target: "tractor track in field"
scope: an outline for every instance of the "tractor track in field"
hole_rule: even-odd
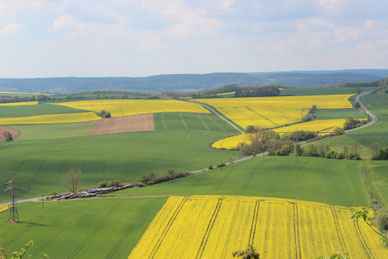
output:
[[[337,234],[340,241],[341,247],[343,252],[348,253],[348,249],[347,249],[345,241],[343,237],[343,235],[341,229],[341,225],[340,227],[338,216],[336,211],[334,207],[335,206],[330,206],[330,207],[335,224]]]
[[[200,246],[197,253],[196,258],[200,259],[202,256],[206,247],[209,237],[214,226],[215,222],[217,218],[222,205],[223,199],[224,198],[219,198],[217,202],[216,206],[214,210],[211,218],[209,222],[205,233]]]
[[[153,249],[151,253],[151,258],[154,258],[161,245],[163,241],[170,229],[175,220],[182,208],[186,202],[188,198],[188,196],[185,196],[179,204],[177,208],[175,210],[166,226]]]
[[[117,207],[116,205],[116,207],[112,207],[104,216],[97,226],[92,232],[77,248],[70,254],[69,258],[73,258],[85,247],[96,234],[103,226],[110,215],[114,212]]]

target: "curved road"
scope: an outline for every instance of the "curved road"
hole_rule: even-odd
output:
[[[372,120],[368,123],[360,127],[344,131],[346,132],[346,133],[362,129],[370,126],[376,123],[378,120],[377,116],[372,113],[360,100],[361,97],[371,93],[371,91],[367,91],[369,92],[362,93],[356,97],[356,104],[357,102],[361,105],[360,106],[365,113],[370,116]],[[225,121],[242,134],[246,133],[244,132],[239,128],[220,114],[219,112],[205,104],[199,103],[200,104],[204,106],[211,111],[220,118]],[[226,162],[225,165],[226,166],[236,163],[242,162],[250,159],[254,157],[258,157],[268,155],[268,152],[265,152],[258,154],[255,156],[250,156],[235,160],[230,162]],[[43,197],[36,197],[38,198],[33,198],[22,200],[17,201],[16,203],[20,203],[37,201],[41,201]],[[195,170],[196,171],[192,171],[189,173],[195,174],[206,171],[209,171],[208,167],[203,169]],[[10,201],[6,203],[0,203],[0,206],[9,205],[10,205]],[[299,144],[303,144],[307,143],[304,140],[303,142],[299,142]]]

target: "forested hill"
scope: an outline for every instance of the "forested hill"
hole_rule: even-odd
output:
[[[388,76],[388,70],[359,70],[321,71],[302,71],[282,72],[260,73],[222,73],[200,74],[182,74],[160,75],[145,77],[118,77],[86,78],[69,77],[57,78],[9,79],[0,79],[0,91],[40,92],[63,93],[77,92],[90,90],[113,89],[123,89],[137,91],[153,92],[158,91],[184,91],[208,89],[228,85],[251,85],[274,84],[305,87],[310,86],[324,86],[352,82],[363,82],[374,81]]]

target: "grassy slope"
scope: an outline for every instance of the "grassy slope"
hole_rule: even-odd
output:
[[[92,186],[103,180],[118,179],[125,181],[132,181],[140,178],[145,174],[166,172],[170,168],[185,171],[195,170],[219,163],[223,161],[228,161],[230,157],[236,157],[238,152],[210,149],[209,144],[218,139],[233,134],[233,130],[225,123],[213,115],[202,115],[204,122],[208,116],[212,116],[213,120],[223,126],[225,131],[221,133],[216,125],[208,126],[210,130],[206,129],[196,114],[183,114],[188,130],[184,129],[182,120],[178,114],[169,114],[170,118],[164,118],[168,130],[163,130],[151,132],[125,133],[52,139],[28,140],[18,140],[8,143],[0,142],[0,182],[4,182],[11,177],[12,172],[16,172],[16,180],[22,184],[31,187],[30,191],[22,193],[24,197],[36,196],[43,192],[61,192],[66,190],[61,182],[70,168],[80,168],[83,172],[82,186]],[[0,200],[8,199],[4,193],[0,193]],[[42,130],[42,137],[50,134]],[[156,121],[156,128],[160,127],[160,123]],[[213,128],[219,131],[212,131]],[[209,120],[209,125],[213,121]]]
[[[30,140],[49,139],[64,138],[80,136],[86,136],[94,127],[98,121],[89,121],[91,122],[69,123],[56,124],[34,125],[21,125],[9,126],[17,130],[21,133],[17,138],[18,141],[23,140]]]
[[[31,116],[35,116],[49,114],[59,114],[68,113],[85,112],[85,110],[74,109],[72,108],[63,106],[46,104],[39,104],[35,105],[31,105],[23,106],[25,105],[17,106],[0,106],[0,117],[3,118],[24,117]]]
[[[33,240],[34,244],[29,253],[35,258],[39,258],[45,252],[52,258],[73,258],[126,258],[134,247],[155,215],[167,198],[130,198],[128,199],[101,199],[53,202],[45,203],[44,211],[39,203],[19,204],[19,212],[22,222],[16,225],[5,223],[8,219],[8,210],[0,214],[0,247],[4,247],[9,252],[20,249],[28,240]]]
[[[378,192],[379,198],[380,196],[386,206],[388,206],[388,162],[386,161],[374,161],[370,163],[370,170],[372,178],[372,182],[374,186],[375,186]]]
[[[267,157],[263,158],[257,158],[230,166],[176,180],[143,188],[139,188],[118,192],[113,195],[158,195],[162,194],[179,195],[203,195],[208,194],[243,195],[272,197],[289,198],[322,202],[337,205],[367,205],[368,203],[365,190],[361,182],[359,167],[361,163],[357,161],[335,160],[330,160],[318,158],[313,158],[299,157],[299,163],[303,166],[300,168],[295,168],[295,158],[291,157]]]
[[[366,116],[359,111],[355,109],[320,109],[318,108],[315,113],[315,114],[317,117],[317,119],[335,119],[346,118],[350,116],[354,118],[366,118]]]

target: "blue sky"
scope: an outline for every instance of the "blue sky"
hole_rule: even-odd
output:
[[[384,0],[205,0],[33,0],[0,0],[0,77],[46,77],[69,76],[142,76],[158,74],[228,72],[247,72],[360,68],[388,68],[388,1]]]

